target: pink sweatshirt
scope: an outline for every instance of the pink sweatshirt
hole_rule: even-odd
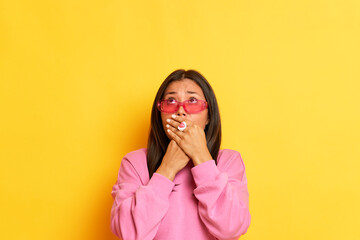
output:
[[[249,197],[244,163],[239,152],[228,149],[220,150],[216,165],[214,160],[209,160],[196,166],[191,161],[175,177],[174,182],[160,174],[156,173],[149,179],[146,157],[146,147],[127,154],[122,160],[117,180],[112,189],[111,194],[114,200],[111,212],[111,230],[115,235],[124,240],[149,240],[153,239],[168,240],[180,240],[238,239],[241,235],[246,233],[249,226],[251,217],[249,211]]]

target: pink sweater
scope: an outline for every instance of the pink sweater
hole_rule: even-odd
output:
[[[249,226],[251,217],[249,211],[249,197],[244,163],[239,152],[228,149],[220,150],[216,165],[214,160],[209,160],[196,166],[190,160],[187,166],[177,173],[173,182],[157,172],[149,179],[146,157],[146,147],[127,154],[122,160],[117,180],[111,194],[114,200],[111,212],[111,230],[115,235],[124,240],[149,240],[153,239],[170,240],[180,240],[238,239],[241,235],[246,233]]]

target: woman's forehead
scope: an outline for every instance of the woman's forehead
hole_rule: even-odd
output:
[[[167,87],[165,91],[164,96],[168,94],[174,94],[172,95],[181,94],[196,94],[200,96],[204,96],[203,92],[201,88],[197,83],[192,80],[187,79],[183,79],[185,80],[175,81],[170,83]]]

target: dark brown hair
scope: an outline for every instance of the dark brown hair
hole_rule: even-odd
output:
[[[219,111],[217,101],[214,92],[206,79],[198,72],[194,70],[190,70],[178,69],[171,73],[164,81],[161,85],[157,93],[152,107],[150,132],[147,147],[147,162],[150,178],[160,165],[167,149],[170,140],[167,136],[163,128],[161,118],[161,114],[157,107],[157,102],[162,99],[165,91],[169,84],[174,81],[179,81],[185,79],[190,79],[200,86],[208,103],[209,122],[204,129],[206,136],[207,146],[212,157],[217,165],[217,157],[219,152],[221,141],[221,124]]]

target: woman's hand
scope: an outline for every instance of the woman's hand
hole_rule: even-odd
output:
[[[212,157],[207,147],[205,131],[200,127],[195,124],[191,121],[179,116],[173,115],[173,118],[168,121],[167,128],[168,133],[177,144],[192,160],[195,166],[202,163],[212,159]],[[187,128],[183,131],[177,130],[182,121],[186,122]]]
[[[162,162],[160,166],[157,170],[156,172],[168,178],[172,181],[174,180],[176,174],[182,169],[186,166],[190,159],[184,152],[177,144],[174,140],[171,140],[167,148],[167,150],[162,160]]]

